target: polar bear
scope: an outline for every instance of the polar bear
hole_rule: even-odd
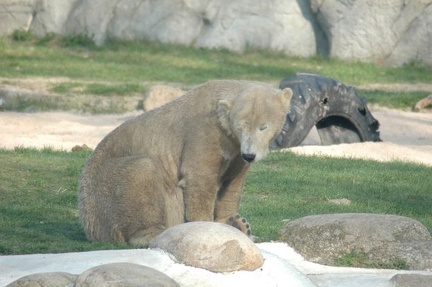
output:
[[[78,193],[80,218],[88,239],[94,241],[106,241],[127,242],[133,246],[145,247],[157,235],[169,227],[186,222],[197,221],[213,221],[231,224],[250,236],[250,225],[238,213],[245,175],[251,163],[260,160],[267,154],[270,144],[281,131],[290,106],[291,89],[279,90],[258,82],[226,80],[215,80],[201,85],[175,100],[123,123],[102,140],[88,160],[83,172]]]

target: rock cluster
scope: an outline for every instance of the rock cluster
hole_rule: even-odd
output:
[[[41,273],[29,275],[19,279],[6,286],[9,287],[26,287],[30,286],[53,287],[64,286],[87,287],[113,287],[122,286],[135,287],[146,286],[169,287],[178,287],[179,285],[172,279],[163,273],[149,267],[139,265],[130,263],[111,263],[91,268],[80,275],[75,275],[63,272]]]
[[[264,262],[262,254],[250,238],[236,228],[225,224],[213,222],[191,222],[178,225],[166,230],[153,240],[150,247],[168,252],[178,262],[193,267],[205,269],[214,272],[232,272],[242,270],[252,271],[262,266]],[[68,286],[85,287],[98,286],[102,287],[127,286],[135,287],[142,286],[149,286],[170,287],[179,286],[177,282],[161,272],[152,268],[132,263],[111,263],[93,267],[78,275],[61,272],[39,273],[26,276],[11,283],[6,287],[41,286],[45,287]]]
[[[328,267],[307,262],[291,248],[282,242],[253,244],[248,237],[231,226],[210,222],[193,222],[176,226],[167,230],[154,239],[151,249],[119,250],[55,254],[7,256],[0,256],[0,263],[2,270],[0,277],[0,285],[10,287],[36,286],[41,287],[70,286],[200,286],[214,287],[233,286],[239,283],[249,286],[283,286],[288,282],[293,286],[301,287],[334,286],[354,286],[365,287],[373,286],[424,287],[429,286],[432,279],[432,273],[425,271],[382,270]],[[316,257],[326,258],[326,252],[335,254],[340,250],[351,250],[347,247],[367,245],[368,249],[378,251],[378,246],[412,243],[411,247],[416,249],[416,244],[430,242],[430,236],[423,226],[416,221],[399,216],[366,214],[339,214],[335,215],[311,216],[292,221],[285,226],[283,233],[284,239],[290,237],[297,250],[306,250]],[[430,263],[426,247],[422,257],[411,256]],[[409,255],[413,250],[404,248],[405,255]],[[390,259],[393,254],[380,254]],[[396,249],[387,248],[386,251],[392,252]],[[307,245],[316,248],[308,250]]]
[[[223,48],[242,53],[247,47],[278,51],[297,56],[310,56],[321,54],[344,59],[380,62],[391,65],[401,65],[407,63],[421,63],[432,66],[432,55],[429,50],[432,45],[432,0],[413,1],[395,0],[368,1],[324,0],[270,0],[265,2],[242,0],[235,1],[223,0],[161,0],[157,1],[145,0],[63,0],[3,0],[0,9],[0,35],[10,34],[15,30],[29,30],[38,35],[53,33],[66,35],[75,34],[86,34],[101,46],[108,38],[131,39],[142,39],[200,47],[213,48]]]

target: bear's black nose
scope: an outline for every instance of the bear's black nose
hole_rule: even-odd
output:
[[[249,163],[253,162],[256,156],[255,154],[242,154],[243,159],[247,162]]]

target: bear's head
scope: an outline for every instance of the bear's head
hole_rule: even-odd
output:
[[[292,90],[288,88],[281,90],[274,89],[264,86],[254,86],[245,90],[239,95],[232,99],[224,99],[219,101],[217,111],[221,126],[226,130],[228,134],[235,137],[240,145],[240,152],[243,159],[249,163],[260,160],[268,153],[270,144],[280,133],[290,108],[290,102],[292,95]]]

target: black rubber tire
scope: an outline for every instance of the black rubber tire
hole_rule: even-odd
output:
[[[379,131],[379,123],[372,115],[367,106],[366,99],[358,96],[353,87],[345,85],[334,79],[326,78],[316,74],[308,73],[297,73],[295,77],[291,77],[283,79],[280,84],[281,90],[288,87],[293,90],[293,97],[291,101],[291,110],[287,116],[285,124],[281,133],[274,142],[272,147],[277,149],[296,146],[300,145],[313,127],[316,126],[322,145],[371,141],[381,141]]]

